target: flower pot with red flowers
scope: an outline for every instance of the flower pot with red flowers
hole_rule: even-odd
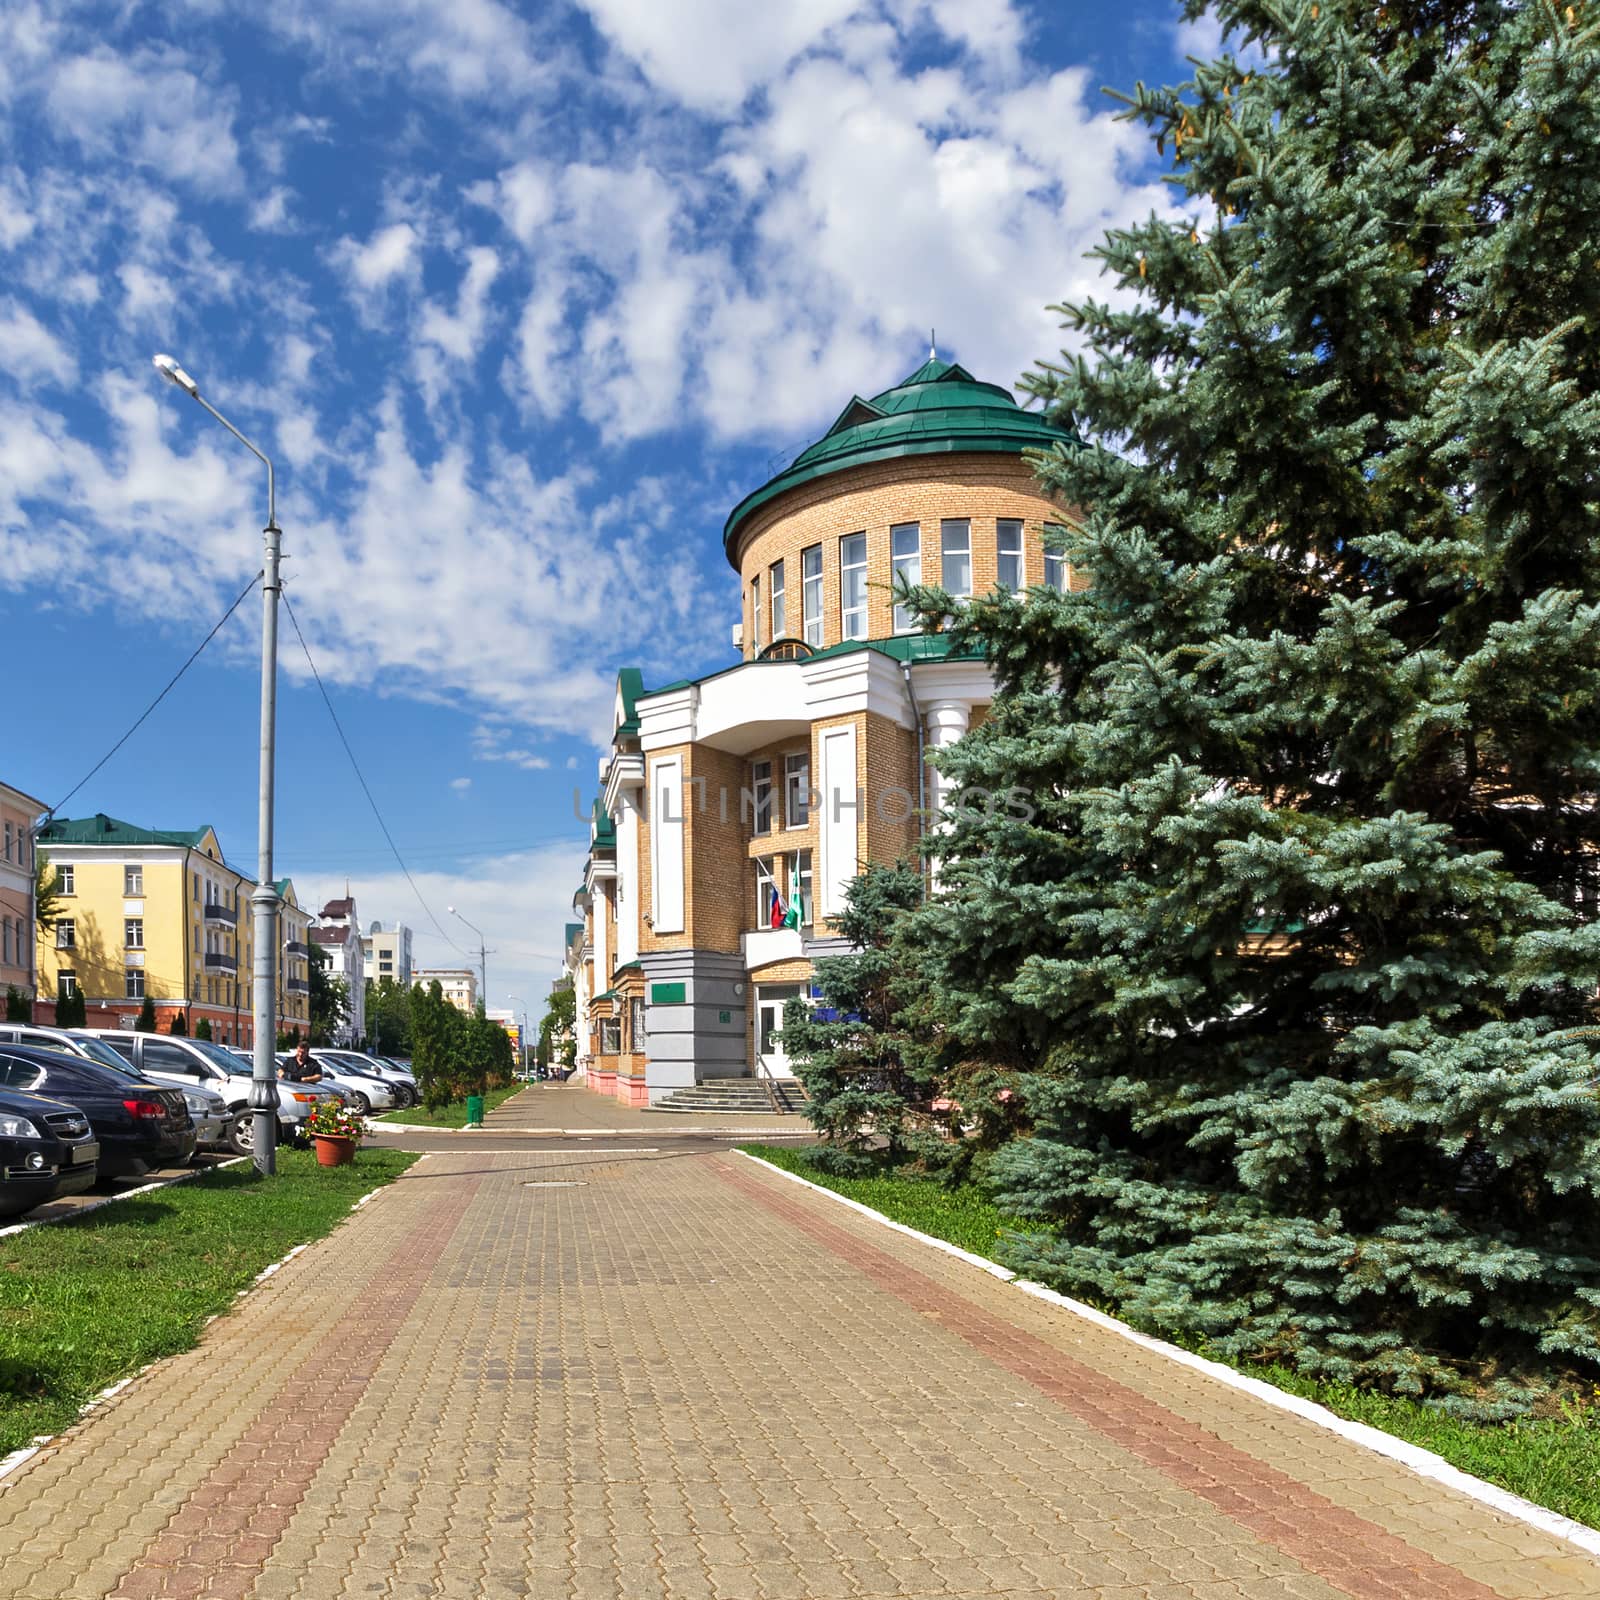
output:
[[[353,1161],[356,1149],[366,1132],[365,1125],[359,1115],[332,1101],[323,1101],[315,1105],[305,1124],[306,1131],[313,1143],[319,1165],[327,1167],[348,1164]]]

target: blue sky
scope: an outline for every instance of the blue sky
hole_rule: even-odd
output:
[[[149,365],[154,351],[173,352],[217,405],[277,459],[288,590],[353,745],[442,935],[396,870],[284,621],[277,864],[317,903],[352,883],[361,916],[411,923],[423,961],[454,964],[471,938],[444,910],[452,902],[489,934],[491,1005],[514,993],[541,1010],[583,853],[572,790],[591,791],[616,668],[632,662],[657,682],[725,666],[739,592],[719,546],[725,512],[822,430],[852,394],[885,388],[921,362],[928,336],[986,378],[1008,383],[1061,343],[1046,304],[1105,289],[1083,254],[1105,230],[1169,204],[1145,141],[1098,91],[1183,77],[1182,55],[1211,43],[1166,0],[762,0],[606,0],[519,7],[493,0],[209,0],[45,6],[14,0],[0,10],[0,645],[12,694],[0,776],[54,806],[123,731],[258,567],[264,484],[254,460]],[[169,828],[213,823],[238,864],[254,863],[258,602],[252,597],[140,733],[65,808]]]

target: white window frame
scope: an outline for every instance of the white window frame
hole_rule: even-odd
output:
[[[142,967],[125,968],[125,999],[141,1000],[145,998],[146,990],[145,973]]]
[[[805,643],[814,647],[821,647],[823,643],[823,546],[819,543],[801,550],[803,638]],[[813,556],[815,560],[815,572],[809,570]]]
[[[14,829],[13,823],[7,819],[4,824],[4,860],[8,862],[12,860]]]
[[[752,655],[759,655],[762,645],[761,612],[761,587],[759,574],[750,580],[751,616],[751,639]]]
[[[74,918],[62,918],[57,921],[55,925],[57,949],[70,950],[76,949],[76,930]]]
[[[999,518],[996,523],[996,580],[999,588],[1019,597],[1026,590],[1024,525],[1021,519]],[[1014,561],[1014,581],[1007,582],[1006,565]],[[1007,548],[1008,539],[1014,540],[1014,548]]]
[[[125,948],[143,950],[145,946],[144,941],[144,918],[125,918]]]
[[[890,526],[890,546],[892,579],[897,583],[902,576],[914,587],[922,582],[921,523],[903,523]],[[917,625],[909,610],[897,602],[894,607],[893,626],[896,633],[914,632]],[[910,534],[911,551],[906,551],[903,547],[907,542],[902,536]]]
[[[867,578],[868,562],[867,535],[863,530],[842,536],[839,541],[840,593],[840,640],[867,638],[869,628]],[[859,577],[859,593],[852,604],[851,586]],[[859,550],[859,559],[849,560],[846,553],[854,547]]]
[[[124,865],[124,898],[142,898],[144,894],[142,865]]]
[[[62,970],[57,972],[57,990],[58,998],[69,998],[74,996],[79,992],[76,972]]]
[[[810,751],[788,752],[783,756],[784,776],[784,820],[786,829],[806,828],[809,824],[810,812]]]
[[[1070,568],[1064,550],[1052,551],[1051,544],[1056,540],[1064,540],[1066,531],[1063,526],[1045,523],[1043,531],[1045,543],[1044,556],[1044,581],[1046,586],[1062,593],[1068,592],[1070,585]]]
[[[13,963],[13,943],[12,922],[9,917],[0,918],[0,962],[8,966],[21,964],[20,959]]]
[[[940,557],[941,587],[954,598],[970,598],[972,594],[973,575],[971,523],[969,518],[947,518],[940,522]],[[966,570],[964,587],[956,588],[951,581],[951,559],[965,560]],[[959,533],[960,547],[955,548],[954,539]]]
[[[768,587],[771,641],[775,642],[786,636],[785,562],[781,558],[770,565]]]
[[[55,872],[58,894],[62,896],[75,896],[75,867],[71,864],[56,867]]]
[[[775,790],[773,764],[770,758],[752,761],[750,772],[750,792],[752,799],[752,834],[759,837],[771,834],[773,830]]]

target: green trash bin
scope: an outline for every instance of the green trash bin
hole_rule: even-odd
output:
[[[482,1124],[484,1117],[484,1099],[482,1095],[469,1095],[466,1100],[467,1121],[468,1125]]]

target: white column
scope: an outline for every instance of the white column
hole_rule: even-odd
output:
[[[953,745],[967,732],[970,720],[970,705],[961,700],[939,700],[929,703],[926,712],[926,748],[930,752]],[[929,770],[929,810],[941,811],[954,788],[952,780],[944,774]]]
[[[926,749],[930,752],[951,746],[967,732],[970,721],[970,705],[965,701],[946,699],[931,702],[926,709]],[[930,768],[928,774],[928,807],[935,816],[941,814],[955,790],[954,781],[948,776]],[[930,873],[934,888],[938,887],[940,876],[938,858],[930,863]],[[936,822],[930,831],[939,831],[944,825]]]

